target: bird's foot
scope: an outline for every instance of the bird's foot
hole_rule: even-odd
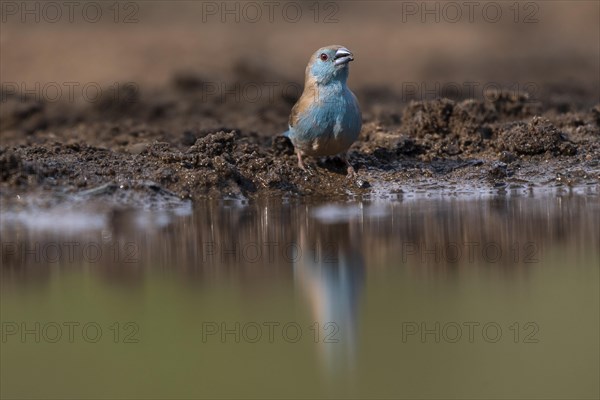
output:
[[[297,153],[298,159],[298,167],[302,170],[309,176],[313,176],[315,173],[311,167],[305,165],[302,159],[302,157],[300,153]]]
[[[347,173],[346,178],[349,179],[353,179],[357,177],[357,174],[354,168],[348,163],[347,169]]]
[[[355,170],[348,160],[346,155],[345,154],[341,156],[342,161],[343,161],[347,168],[347,179],[353,179],[357,177],[357,174]]]
[[[348,161],[346,157],[341,158],[344,160],[347,165],[347,172],[346,179],[354,184],[354,186],[360,189],[364,189],[370,187],[370,185],[368,181],[360,177],[353,167]]]

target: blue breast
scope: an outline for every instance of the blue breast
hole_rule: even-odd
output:
[[[358,137],[362,124],[360,110],[355,97],[345,85],[341,84],[337,87],[331,84],[319,89],[319,98],[314,103],[298,116],[297,124],[286,133],[295,146],[303,147],[307,154],[312,153],[311,148],[315,141],[319,141],[320,149],[314,153],[320,155],[332,155],[346,150]]]

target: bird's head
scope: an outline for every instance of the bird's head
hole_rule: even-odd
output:
[[[353,54],[345,47],[338,45],[331,45],[319,49],[312,55],[306,69],[306,78],[316,81],[319,84],[326,84],[333,80],[338,80],[345,83],[347,79],[349,70],[348,66],[349,62],[354,60]]]

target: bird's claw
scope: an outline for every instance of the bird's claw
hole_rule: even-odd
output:
[[[352,166],[348,164],[347,171],[346,179],[353,179],[357,177],[357,173],[356,172]]]
[[[353,167],[348,163],[346,179],[352,183],[356,188],[360,189],[364,189],[370,187],[370,183],[366,180],[360,177]]]
[[[302,159],[302,156],[300,152],[297,153],[298,161],[298,167],[305,173],[309,176],[314,176],[315,174],[315,172],[309,167],[305,165]]]

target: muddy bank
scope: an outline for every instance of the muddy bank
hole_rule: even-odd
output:
[[[600,181],[600,104],[568,107],[530,100],[526,93],[499,91],[487,94],[484,99],[444,99],[404,102],[398,94],[378,88],[356,89],[363,111],[364,126],[360,138],[349,151],[349,159],[358,173],[357,179],[347,180],[343,163],[337,158],[307,159],[315,173],[310,176],[298,168],[291,143],[276,133],[286,130],[287,116],[297,97],[286,92],[252,102],[234,99],[210,98],[203,93],[202,76],[177,74],[169,87],[146,91],[124,85],[93,103],[49,103],[13,94],[3,93],[0,158],[0,196],[3,206],[17,206],[32,203],[49,204],[65,201],[98,200],[120,205],[171,204],[183,199],[195,200],[210,197],[243,199],[275,195],[337,199],[358,196],[377,198],[427,192],[459,193],[560,186],[597,188]],[[261,76],[254,71],[241,68],[240,81],[260,82]]]

